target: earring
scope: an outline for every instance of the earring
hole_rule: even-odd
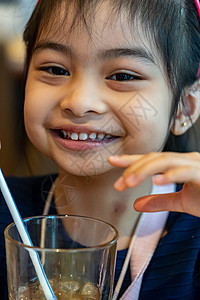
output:
[[[182,122],[181,125],[181,127],[185,127],[187,124],[187,122]]]

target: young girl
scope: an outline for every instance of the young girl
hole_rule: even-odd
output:
[[[115,276],[114,299],[200,299],[200,153],[184,153],[162,152],[171,131],[175,135],[183,135],[199,117],[200,109],[200,83],[199,76],[200,44],[199,3],[195,0],[150,0],[98,0],[40,0],[25,30],[24,37],[27,48],[26,68],[27,76],[24,107],[25,127],[30,140],[38,149],[57,163],[59,172],[51,176],[18,179],[14,178],[8,179],[11,190],[23,217],[42,214],[78,214],[102,219],[114,225],[119,230],[118,252]],[[6,274],[3,230],[12,220],[3,199],[0,197],[1,229],[1,292],[5,300],[7,296],[5,288]]]

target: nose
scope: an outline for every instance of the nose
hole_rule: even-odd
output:
[[[102,97],[102,93],[100,88],[97,88],[97,86],[91,82],[86,82],[84,81],[80,82],[81,81],[74,83],[67,87],[65,87],[65,94],[61,102],[60,103],[60,107],[62,111],[69,111],[74,115],[78,117],[82,117],[92,112],[98,114],[104,114],[107,110],[107,106]]]

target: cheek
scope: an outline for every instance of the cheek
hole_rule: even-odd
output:
[[[122,116],[129,136],[129,154],[133,148],[135,153],[145,153],[154,151],[158,151],[162,150],[168,134],[169,126],[170,114],[171,108],[168,97],[152,97],[153,101],[148,99],[147,94],[146,96],[142,96],[138,94],[128,101],[123,108],[121,116]]]
[[[42,132],[40,126],[41,122],[41,118],[40,117],[41,111],[35,108],[35,105],[32,105],[29,101],[30,99],[26,97],[25,101],[24,110],[24,119],[25,129],[28,136],[30,140],[36,148],[40,148],[37,146],[40,145],[42,140],[44,141],[44,139],[42,137]]]
[[[31,123],[34,125],[40,125],[44,124],[45,121],[50,112],[52,111],[56,104],[55,105],[56,99],[55,92],[49,87],[48,86],[44,87],[44,85],[39,83],[35,84],[34,81],[27,83],[25,94],[24,115],[25,119],[25,123]]]
[[[24,114],[25,128],[26,128],[28,135],[30,131],[35,131],[35,127],[36,127],[40,124],[41,124],[43,117],[43,111],[41,103],[34,94],[34,93],[29,92],[25,95]]]
[[[42,89],[34,84],[30,82],[30,84],[28,83],[26,87],[25,97],[24,110],[24,118],[25,128],[28,136],[33,144],[38,148],[40,148],[38,146],[41,142],[41,140],[44,145],[45,141],[45,132],[44,125],[48,115],[51,108],[50,107],[49,97],[48,92],[46,92]]]

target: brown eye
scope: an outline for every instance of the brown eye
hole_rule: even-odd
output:
[[[70,73],[66,70],[63,68],[56,66],[48,66],[44,67],[41,67],[40,70],[44,71],[56,76],[70,76]]]
[[[125,73],[119,73],[115,74],[109,77],[107,77],[107,79],[119,81],[127,81],[136,79],[135,76]]]
[[[129,81],[133,80],[142,79],[138,76],[136,76],[126,73],[116,73],[118,74],[114,74],[106,78],[107,79],[117,81]]]

